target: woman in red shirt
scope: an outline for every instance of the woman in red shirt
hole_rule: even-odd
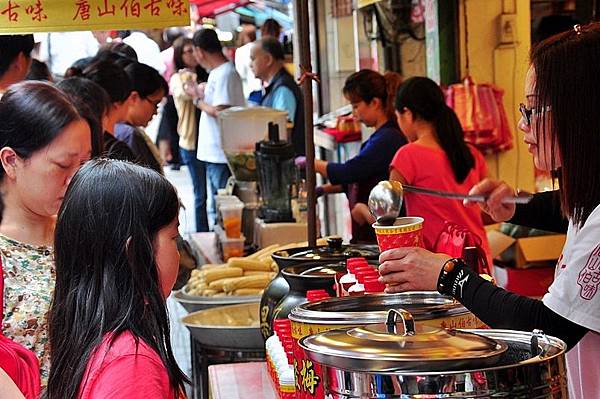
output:
[[[487,175],[486,163],[481,153],[475,148],[464,141],[464,135],[460,123],[453,110],[447,106],[441,88],[431,79],[423,77],[416,77],[406,80],[397,91],[395,106],[398,125],[410,143],[398,149],[390,167],[390,179],[406,184],[437,190],[466,193]],[[465,227],[481,239],[482,249],[489,255],[489,246],[483,224],[480,210],[474,207],[466,207],[459,201],[406,192],[404,196],[407,216],[419,216],[425,219],[423,230],[425,245],[427,249],[434,249],[437,239],[447,222]]]
[[[86,163],[72,180],[58,215],[55,244],[56,287],[49,315],[49,335],[51,351],[51,367],[46,395],[47,399],[136,398],[151,398],[172,399],[181,398],[187,378],[176,364],[169,340],[169,323],[165,302],[176,280],[179,264],[177,246],[179,201],[174,187],[163,177],[153,170],[121,161],[101,159]]]

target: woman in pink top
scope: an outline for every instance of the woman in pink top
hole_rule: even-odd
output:
[[[122,161],[100,159],[86,163],[72,180],[58,215],[55,244],[56,272],[56,287],[49,316],[49,331],[51,351],[51,367],[46,395],[47,399],[154,398],[175,399],[182,398],[187,379],[175,362],[169,339],[169,324],[165,302],[177,277],[179,258],[177,247],[179,202],[174,187],[157,172]]]
[[[410,142],[398,150],[390,166],[390,179],[415,186],[439,190],[466,193],[487,175],[487,167],[483,157],[479,151],[464,141],[462,128],[453,110],[446,105],[442,91],[434,81],[424,77],[414,77],[405,81],[398,90],[395,103],[397,120],[401,130]],[[426,248],[433,249],[447,221],[467,228],[481,239],[483,249],[489,255],[489,246],[483,225],[480,209],[473,207],[466,207],[460,201],[412,193],[404,193],[407,216],[419,216],[425,219],[423,231]]]

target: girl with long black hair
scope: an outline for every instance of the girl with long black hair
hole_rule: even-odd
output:
[[[187,379],[175,362],[169,339],[169,324],[165,303],[177,276],[179,257],[177,247],[179,202],[175,188],[163,177],[153,170],[121,161],[101,159],[87,162],[72,180],[59,212],[55,237],[56,287],[49,316],[49,332],[52,364],[46,395],[47,399],[130,398],[157,398],[174,399],[183,397],[183,386]]]
[[[478,150],[464,141],[464,134],[459,121],[452,109],[447,106],[441,89],[434,81],[425,77],[414,77],[405,81],[400,87],[396,95],[395,106],[398,124],[410,143],[400,148],[391,163],[390,170],[390,179],[403,183],[432,189],[456,192],[467,192],[487,175],[487,168],[484,158]],[[406,211],[408,216],[419,216],[425,219],[423,233],[426,248],[433,248],[447,221],[467,228],[481,239],[482,249],[489,254],[489,247],[480,211],[474,208],[467,208],[457,201],[405,192]]]

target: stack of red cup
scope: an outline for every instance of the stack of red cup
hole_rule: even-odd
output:
[[[321,300],[330,298],[330,295],[325,290],[321,289],[317,290],[308,290],[306,294],[306,298],[309,302],[313,302]]]

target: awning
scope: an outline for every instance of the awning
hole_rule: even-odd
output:
[[[248,0],[190,0],[190,3],[197,5],[198,15],[202,17],[207,16],[214,16],[222,14],[231,11],[235,10],[235,8],[243,6],[251,2]]]
[[[357,3],[357,8],[362,8],[376,3],[380,1],[381,0],[358,0]]]
[[[241,15],[248,17],[254,18],[257,25],[259,26],[263,24],[266,19],[271,18],[275,19],[282,27],[284,31],[293,28],[293,22],[292,18],[284,13],[272,8],[261,8],[256,6],[252,4],[250,4],[245,7],[240,7],[235,9],[235,12]]]

